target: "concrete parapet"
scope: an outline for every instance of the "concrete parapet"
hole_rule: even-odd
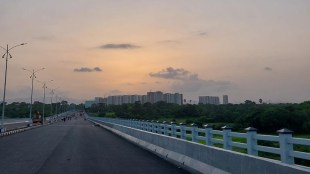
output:
[[[200,144],[180,139],[159,134],[153,133],[124,126],[102,122],[100,122],[101,126],[142,147],[174,163],[179,166],[188,170],[194,173],[219,174],[235,173],[236,174],[284,174],[282,173],[291,174],[303,174],[310,173],[310,169],[294,165],[288,165],[277,161],[235,152],[219,148],[207,146]]]

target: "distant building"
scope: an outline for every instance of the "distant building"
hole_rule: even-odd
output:
[[[89,101],[85,101],[85,108],[89,108],[94,104],[96,104],[96,101],[94,100],[87,100]]]
[[[109,105],[116,105],[129,104],[133,104],[137,102],[139,102],[142,104],[149,102],[153,104],[158,102],[161,101],[169,103],[173,103],[181,105],[183,104],[183,94],[176,93],[174,94],[168,93],[164,94],[160,91],[155,91],[157,92],[148,92],[147,95],[123,95],[113,96],[109,96],[105,98],[99,97],[95,97],[95,101],[87,101],[87,106],[90,105],[89,107],[93,104],[101,104],[101,103]],[[86,101],[85,104],[86,106]]]
[[[204,104],[211,104],[218,105],[220,104],[219,97],[217,96],[199,96],[199,103]]]
[[[229,95],[223,95],[223,104],[228,104],[229,103],[228,96]]]
[[[151,104],[156,103],[160,101],[163,101],[163,92],[159,91],[155,92],[147,92],[147,96],[148,102],[153,103]]]
[[[139,95],[130,95],[130,103],[134,104],[136,102],[140,101],[141,103],[141,96]]]
[[[180,105],[184,104],[183,103],[183,94],[175,93],[176,94],[167,93],[163,95],[163,101],[165,101],[167,103],[172,103]]]
[[[147,97],[147,95],[142,95],[141,98],[141,104],[147,103],[148,102]]]
[[[100,97],[95,97],[95,100],[96,104],[100,104],[105,103],[105,102],[104,98]]]

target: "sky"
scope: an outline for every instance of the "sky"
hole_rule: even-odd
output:
[[[8,62],[7,90],[6,99],[30,98],[31,81],[29,72],[21,69],[34,69],[47,68],[36,73],[36,80],[34,84],[34,97],[41,100],[43,96],[43,90],[41,82],[54,80],[46,84],[49,89],[55,89],[55,95],[75,101],[80,101],[112,95],[145,94],[149,91],[159,91],[174,93],[183,93],[185,99],[197,101],[199,96],[221,96],[227,94],[231,103],[241,103],[247,100],[257,101],[261,98],[265,102],[277,103],[282,102],[301,102],[310,100],[310,19],[310,0],[158,0],[119,0],[115,1],[107,0],[0,0],[0,46],[6,48],[7,44],[11,47],[21,43],[28,43],[10,50],[12,57]],[[5,62],[3,58],[0,63],[0,83],[1,97],[3,92]],[[1,56],[6,52],[0,48]],[[51,97],[48,89],[46,96]]]

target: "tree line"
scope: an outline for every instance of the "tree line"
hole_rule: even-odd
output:
[[[220,129],[221,126],[228,125],[232,126],[233,129],[237,131],[241,131],[248,127],[252,127],[256,128],[263,133],[275,133],[278,129],[287,128],[297,133],[310,133],[310,101],[305,102],[298,104],[287,103],[285,104],[257,104],[254,102],[248,100],[241,104],[213,105],[205,104],[191,105],[193,104],[179,105],[162,102],[158,102],[154,104],[148,103],[142,104],[138,102],[134,104],[113,105],[95,104],[91,107],[86,109],[87,112],[94,113],[98,116],[103,116],[124,118],[131,119],[158,120],[162,120],[166,119],[173,120],[184,120],[184,122],[188,124],[192,123],[196,123],[200,126],[207,124],[213,124],[216,129]]]
[[[12,102],[14,103],[6,104],[5,107],[5,117],[8,118],[29,118],[30,106],[30,104],[25,102]],[[57,106],[57,113],[65,112],[66,111],[72,109],[83,109],[84,105],[82,104],[78,105],[71,103],[73,104],[68,104],[68,102],[66,101],[60,101],[62,102],[53,103],[52,105],[50,104],[45,104],[44,108],[45,114],[45,116],[48,116],[56,114],[56,104]],[[43,103],[41,102],[35,101],[32,106],[32,117],[38,110],[42,115],[43,111]],[[1,113],[0,114],[2,117],[2,113],[3,103],[1,103],[0,106]]]

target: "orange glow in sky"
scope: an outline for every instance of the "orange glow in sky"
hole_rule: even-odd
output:
[[[55,80],[47,86],[52,89],[58,87],[56,94],[77,101],[118,94],[144,94],[148,91],[178,92],[183,94],[186,99],[198,100],[198,96],[202,95],[221,96],[225,94],[229,95],[230,102],[238,103],[248,100],[258,101],[261,97],[264,101],[279,102],[299,102],[310,100],[310,82],[307,78],[310,74],[310,54],[309,50],[310,40],[310,1],[306,0],[255,0],[251,1],[243,0],[228,1],[194,0],[158,0],[154,1],[128,0],[113,1],[103,0],[68,0],[64,1],[52,0],[39,1],[33,0],[25,1],[0,1],[0,46],[5,47],[27,42],[27,45],[15,48],[11,52],[13,58],[9,60],[7,92],[7,99],[26,98],[30,95],[30,81],[27,72],[20,70],[24,67],[28,69],[45,67],[45,70],[37,74],[38,80],[43,81]],[[0,90],[3,90],[5,60],[0,62]],[[41,101],[42,93],[41,84],[36,83],[34,97]],[[1,57],[4,51],[0,49]]]

